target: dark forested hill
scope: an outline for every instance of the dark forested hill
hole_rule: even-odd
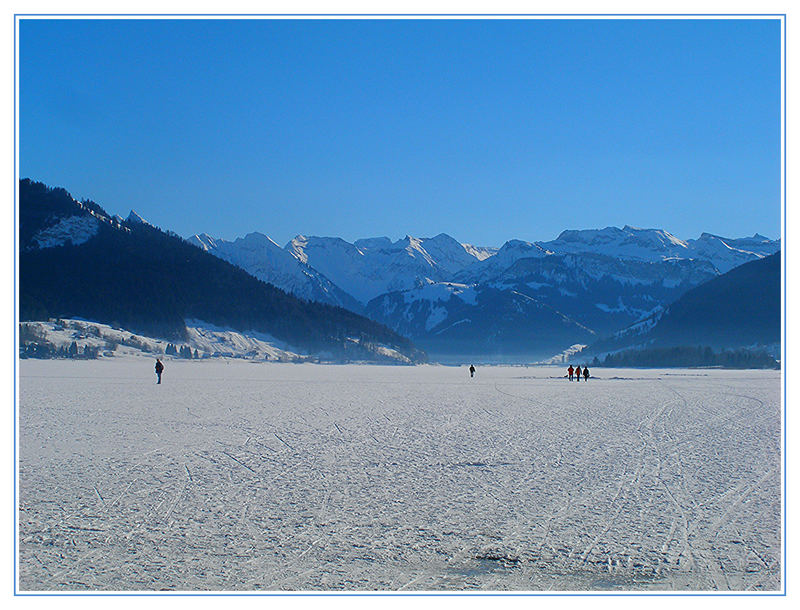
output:
[[[781,261],[779,252],[758,260],[746,263],[687,291],[660,314],[631,327],[613,337],[598,342],[589,349],[590,353],[601,354],[632,346],[656,348],[668,348],[680,346],[709,346],[715,349],[727,349],[754,346],[773,346],[781,342]]]
[[[780,252],[759,260],[746,263],[724,274],[688,291],[668,308],[651,333],[659,345],[709,345],[715,347],[736,347],[757,344],[780,343],[781,323],[781,265]]]
[[[64,189],[54,189],[26,179],[19,184],[19,303],[21,320],[35,320],[53,317],[81,317],[167,338],[181,339],[185,330],[184,320],[192,318],[242,331],[260,331],[309,352],[327,352],[346,359],[375,356],[374,345],[385,345],[416,361],[424,357],[409,341],[377,323],[338,307],[303,301],[257,279],[238,268],[148,224],[110,217],[100,206],[90,201],[76,202]]]

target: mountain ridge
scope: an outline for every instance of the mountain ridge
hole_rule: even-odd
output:
[[[464,244],[444,232],[428,238],[409,235],[394,241],[385,236],[358,239],[351,243],[341,238],[298,235],[282,247],[263,233],[253,231],[230,242],[203,232],[182,240],[185,245],[232,266],[235,270],[310,304],[318,303],[368,317],[438,356],[489,353],[525,360],[547,358],[580,343],[591,343],[637,324],[643,327],[688,291],[746,262],[759,260],[778,251],[781,242],[760,235],[731,239],[705,232],[697,239],[683,240],[662,229],[643,229],[628,225],[598,229],[566,229],[555,240],[532,242],[511,238],[498,249]],[[20,222],[21,250],[39,259],[48,257],[35,252],[56,248],[75,249],[107,237],[107,229],[142,235],[159,230],[132,210],[126,219],[111,217],[92,201],[76,202],[62,188],[39,192],[37,201],[26,201],[25,222]],[[173,312],[171,326],[186,312],[184,299],[163,304],[165,313]],[[30,220],[35,218],[41,230],[33,234]],[[192,318],[218,321],[193,312]],[[193,295],[195,303],[209,298]],[[197,258],[187,250],[186,260]],[[163,236],[178,238],[168,230]]]
[[[430,352],[445,357],[436,350],[480,351],[480,346],[494,349],[485,333],[512,337],[513,327],[528,328],[508,308],[524,307],[543,329],[548,323],[563,332],[531,333],[527,345],[517,341],[518,357],[539,357],[618,331],[667,306],[687,290],[721,274],[725,270],[772,253],[780,247],[780,240],[770,240],[754,233],[753,237],[732,239],[704,233],[696,240],[683,240],[662,229],[642,229],[626,225],[622,228],[564,230],[555,241],[538,242],[510,239],[500,249],[477,249],[442,233],[430,238],[409,236],[393,241],[385,237],[362,238],[351,243],[339,237],[296,236],[284,248],[295,260],[290,263],[313,269],[360,304],[359,311],[419,343]],[[259,274],[265,265],[237,262],[250,273]],[[295,290],[289,283],[275,275],[266,277],[287,290]],[[530,306],[535,301],[553,313],[550,318]],[[450,344],[443,340],[457,329],[459,337]],[[474,297],[470,303],[463,302],[464,293]],[[487,295],[479,306],[478,295]],[[223,256],[224,246],[218,246],[218,253]]]
[[[182,238],[144,222],[120,223],[93,202],[76,202],[65,189],[54,189],[28,179],[19,182],[19,270],[19,309],[21,321],[79,317],[169,339],[184,339],[187,319],[194,319],[239,331],[255,331],[268,334],[304,353],[329,353],[333,358],[387,360],[381,356],[383,346],[415,362],[425,358],[410,342],[382,325],[341,307],[305,301],[255,277],[240,268],[185,242]],[[68,237],[43,242],[36,237],[72,218],[94,223],[98,228],[87,240],[74,240]]]

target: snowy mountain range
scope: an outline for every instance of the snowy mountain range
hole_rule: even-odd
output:
[[[133,212],[125,219],[107,214],[96,202],[75,200],[66,190],[23,179],[19,184],[19,315],[22,322],[42,322],[54,319],[80,319],[183,345],[208,353],[254,354],[255,358],[297,357],[339,361],[364,361],[402,363],[418,362],[426,357],[410,341],[378,323],[346,309],[317,302],[314,294],[302,299],[258,278],[238,267],[187,243],[174,233],[162,231]],[[267,240],[255,237],[238,242],[233,252],[239,265],[270,263],[263,271],[283,284],[292,281],[302,287],[303,272],[335,296],[341,292],[306,268],[297,266],[294,258]],[[226,348],[203,346],[209,337],[217,337],[210,343],[227,344]],[[214,240],[197,243],[209,249]],[[290,261],[282,269],[280,254]],[[342,300],[356,302],[342,292]]]
[[[245,270],[257,278],[277,286],[284,290],[308,301],[316,301],[344,307],[358,313],[362,308],[357,300],[336,285],[321,273],[303,262],[289,251],[282,248],[268,237],[259,233],[250,233],[243,238],[239,238],[232,242],[215,239],[206,234],[192,236],[188,241],[204,250]]]
[[[500,249],[461,243],[445,233],[427,239],[408,236],[394,242],[386,237],[361,239],[351,243],[340,238],[297,235],[282,249],[265,235],[256,232],[230,242],[203,234],[191,236],[188,241],[261,279],[305,299],[338,305],[369,316],[417,342],[437,358],[446,355],[504,357],[545,357],[580,342],[590,342],[642,320],[671,303],[687,290],[749,261],[757,260],[779,251],[781,242],[756,234],[751,237],[732,239],[704,233],[697,239],[682,240],[661,229],[627,227],[564,231],[555,240],[544,242],[509,240]]]
[[[396,344],[415,358],[409,339],[437,360],[543,361],[578,345],[593,344],[628,327],[648,324],[686,292],[748,262],[757,261],[780,251],[780,242],[760,235],[733,239],[705,233],[697,239],[680,239],[665,230],[629,227],[563,231],[555,240],[534,242],[512,239],[498,248],[463,243],[444,233],[429,238],[409,236],[393,241],[387,237],[362,238],[351,243],[337,237],[297,236],[283,247],[259,232],[229,242],[203,233],[183,240],[170,231],[162,232],[132,210],[127,218],[111,216],[92,201],[77,202],[65,191],[24,180],[20,182],[20,303],[27,320],[43,320],[56,315],[128,323],[150,332],[185,334],[188,317],[236,330],[261,330],[289,341],[311,342],[317,350],[333,342],[343,354],[353,336],[365,345]]]

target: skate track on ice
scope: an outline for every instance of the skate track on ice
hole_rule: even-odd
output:
[[[565,380],[561,368],[480,367],[472,380],[465,368],[435,366],[395,367],[168,361],[162,386],[155,385],[152,360],[134,358],[102,361],[21,361],[19,369],[19,582],[21,591],[509,590],[772,591],[781,589],[781,536],[780,373],[775,371],[591,369],[599,377],[578,383]]]

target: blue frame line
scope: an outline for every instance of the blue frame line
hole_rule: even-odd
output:
[[[582,14],[560,13],[415,13],[408,14],[400,13],[376,13],[354,14],[320,13],[246,13],[242,14],[226,13],[188,13],[184,14],[176,13],[93,13],[89,14],[73,13],[45,13],[41,14],[27,13],[17,13],[14,17],[171,17],[181,18],[186,17],[239,17],[243,18],[252,17],[379,17],[383,18],[394,17],[570,17],[636,17],[641,18],[688,17],[781,17],[785,19],[786,15],[778,13],[725,13],[717,14],[709,13],[687,14],[631,14],[621,13],[617,14],[593,13]]]
[[[788,195],[787,186],[787,91],[788,87],[787,52],[788,41],[787,32],[787,16],[784,14],[782,21],[783,55],[783,110],[782,114],[783,126],[783,192],[784,232],[782,245],[783,251],[783,286],[784,300],[782,362],[784,419],[783,440],[783,471],[784,475],[783,512],[783,533],[782,542],[784,554],[783,563],[783,577],[782,581],[784,595],[788,594],[787,564],[788,548],[786,544],[788,523],[787,496],[786,484],[787,478],[787,454],[788,450],[787,435],[787,421],[788,417],[787,404],[787,390],[786,369],[788,308],[787,271],[788,264],[787,247],[788,222],[787,217],[788,213],[787,204]]]
[[[12,508],[12,518],[13,560],[13,569],[12,573],[14,594],[17,595],[17,561],[19,556],[17,547],[18,537],[18,504],[17,471],[18,460],[17,449],[17,436],[16,432],[17,424],[17,408],[16,399],[17,393],[18,335],[17,282],[17,217],[18,173],[16,160],[17,156],[17,40],[18,19],[14,20],[14,63],[13,67],[14,85],[13,138],[14,136],[13,152],[14,192],[13,197],[14,239],[14,268],[13,272],[14,282],[14,299],[13,308],[14,312],[13,347],[14,351],[13,358],[13,393],[14,408],[12,420],[13,452],[14,458],[12,475],[14,504]]]
[[[786,370],[788,307],[786,237],[788,233],[787,178],[787,45],[787,13],[773,13],[670,14],[590,13],[583,14],[517,13],[486,14],[482,13],[429,14],[377,13],[355,14],[316,13],[302,14],[265,13],[239,14],[217,13],[180,14],[176,13],[153,14],[149,13],[101,14],[53,13],[14,13],[14,94],[13,113],[14,237],[14,338],[13,393],[14,407],[12,415],[13,455],[13,562],[13,597],[20,597],[255,597],[523,597],[787,597],[787,499],[786,487],[787,475],[787,389]],[[55,592],[19,592],[18,587],[18,542],[17,537],[18,509],[18,494],[17,475],[18,453],[16,430],[17,424],[17,406],[16,401],[18,364],[17,233],[18,177],[17,159],[17,29],[19,20],[26,17],[103,17],[114,18],[137,17],[175,18],[198,17],[299,17],[374,17],[378,18],[405,17],[502,17],[595,18],[634,17],[649,19],[676,17],[701,18],[759,17],[780,19],[782,23],[783,60],[783,165],[783,213],[784,217],[782,241],[783,257],[783,306],[782,361],[781,366],[783,382],[783,536],[781,542],[783,549],[782,591],[770,592],[648,592],[438,592],[269,592],[157,592],[141,591],[126,593],[81,591]]]

